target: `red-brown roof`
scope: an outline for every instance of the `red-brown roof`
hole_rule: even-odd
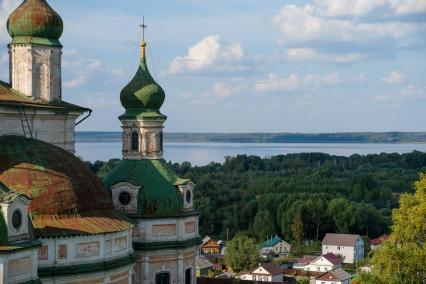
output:
[[[322,256],[327,259],[327,260],[333,264],[341,264],[343,263],[342,259],[338,258],[335,254],[331,253],[328,253]]]
[[[270,262],[268,263],[263,263],[261,264],[255,269],[250,273],[252,273],[260,267],[261,267],[265,270],[270,274],[273,275],[282,274],[283,272],[283,270],[274,262]]]
[[[308,255],[297,259],[296,262],[298,264],[302,265],[306,265],[310,263],[314,260],[318,258],[318,256],[312,256]]]
[[[322,242],[323,245],[329,245],[348,246],[354,246],[356,241],[360,237],[359,235],[345,234],[341,234],[327,233]]]
[[[370,240],[370,244],[373,245],[379,245],[383,243],[385,241],[389,239],[389,235],[385,235],[387,234],[383,235],[378,238]]]

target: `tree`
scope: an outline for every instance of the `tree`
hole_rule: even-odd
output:
[[[240,271],[253,269],[257,265],[258,255],[259,253],[257,248],[253,239],[249,238],[245,235],[240,234],[236,236],[227,244],[225,258],[225,263],[228,268],[235,272],[240,272]]]
[[[426,178],[426,174],[420,174],[420,180],[415,183],[415,194],[403,194],[400,199],[400,208],[393,211],[392,217],[393,223],[390,237],[374,255],[371,262],[372,266],[372,273],[361,276],[359,283],[378,283],[382,284],[387,283],[391,284],[402,283],[425,283],[426,275]]]
[[[262,210],[257,213],[253,224],[253,233],[258,241],[265,241],[267,238],[267,236],[271,236],[275,234],[275,230],[272,217],[268,210]]]
[[[294,214],[292,225],[291,223],[291,228],[293,239],[300,245],[302,242],[303,244],[304,236],[304,231],[302,218],[301,213],[299,210],[295,215]]]

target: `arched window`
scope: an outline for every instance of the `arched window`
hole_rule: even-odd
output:
[[[160,135],[160,151],[163,151],[163,133],[161,130]]]
[[[185,274],[185,284],[190,284],[192,283],[191,279],[192,281],[192,273],[191,268],[187,268],[189,269],[186,269]]]
[[[139,151],[139,136],[137,132],[133,132],[131,138],[131,150],[134,151]]]

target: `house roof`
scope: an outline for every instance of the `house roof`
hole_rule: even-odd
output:
[[[60,102],[51,102],[40,100],[35,100],[26,96],[23,94],[11,88],[11,85],[0,80],[0,105],[7,106],[16,107],[23,106],[31,108],[35,108],[52,109],[56,111],[73,111],[82,112],[91,111],[90,109],[79,106],[62,101]]]
[[[306,265],[319,258],[317,257],[319,256],[312,256],[308,255],[297,259],[295,264]]]
[[[197,258],[196,264],[196,268],[199,269],[205,269],[212,268],[213,266],[213,264],[206,258],[201,256]]]
[[[212,239],[208,236],[205,236],[202,241],[202,245],[206,244],[209,240],[210,240]]]
[[[385,235],[387,234],[383,235],[378,238],[370,240],[370,244],[373,245],[379,245],[381,244],[388,239],[389,239],[389,235]]]
[[[354,246],[356,241],[361,237],[359,235],[345,234],[341,234],[327,233],[322,242],[323,245],[331,245],[350,246]]]
[[[351,277],[351,275],[342,269],[340,268],[339,268],[332,270],[325,273],[316,278],[318,280],[331,281],[341,281],[352,278]]]
[[[281,238],[276,235],[274,237],[268,240],[263,243],[259,244],[258,246],[262,248],[267,247],[272,247],[279,243],[279,242],[284,241]]]
[[[328,253],[324,255],[321,256],[323,257],[333,264],[342,264],[343,260],[338,257],[334,254],[332,253]]]
[[[274,262],[270,262],[268,263],[263,263],[258,266],[258,267],[251,271],[252,274],[255,270],[256,270],[261,267],[269,273],[269,274],[274,275],[283,273],[283,270]]]

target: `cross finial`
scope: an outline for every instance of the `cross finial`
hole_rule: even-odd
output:
[[[145,29],[146,29],[149,27],[145,25],[144,17],[143,16],[143,21],[140,27],[142,28],[143,41],[145,41]]]

